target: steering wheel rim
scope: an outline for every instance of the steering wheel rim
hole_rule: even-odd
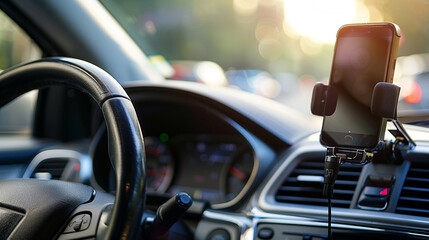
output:
[[[18,66],[5,71],[0,74],[0,107],[8,103],[20,95],[32,90],[54,85],[63,85],[72,87],[87,93],[99,106],[104,116],[107,128],[109,143],[109,155],[116,174],[116,188],[115,201],[110,222],[105,239],[134,239],[140,231],[140,223],[144,213],[145,195],[145,159],[143,138],[137,116],[131,101],[125,91],[115,79],[103,70],[94,65],[84,61],[71,58],[46,58]],[[19,233],[19,226],[13,231]]]

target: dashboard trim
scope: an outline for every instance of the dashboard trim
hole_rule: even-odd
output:
[[[24,173],[22,178],[30,178],[34,171],[40,163],[46,160],[54,158],[64,158],[74,160],[78,160],[80,164],[80,173],[79,177],[82,182],[90,179],[92,174],[92,160],[89,155],[82,153],[78,151],[67,149],[51,149],[42,151],[35,156],[30,163]]]
[[[296,225],[314,227],[327,227],[327,223],[318,221],[314,219],[302,217],[297,217],[278,214],[271,213],[267,213],[257,208],[254,208],[250,211],[256,216],[258,216],[257,220],[255,220],[256,224],[263,223],[272,223],[281,224]],[[332,229],[341,229],[361,231],[383,232],[386,233],[398,233],[406,235],[410,235],[420,237],[424,237],[428,238],[429,234],[418,233],[409,231],[401,231],[376,227],[361,226],[357,225],[353,225],[345,223],[332,223]]]
[[[228,222],[238,226],[240,233],[240,239],[250,239],[245,237],[249,232],[253,234],[253,225],[252,220],[245,216],[235,215],[229,215],[222,213],[209,210],[205,210],[203,214],[203,217],[207,219],[223,222]],[[250,236],[253,237],[253,235]],[[252,239],[254,238],[249,238]]]
[[[233,197],[235,198],[225,203],[213,204],[212,207],[214,209],[220,209],[230,207],[236,204],[243,199],[246,194],[250,189],[252,187],[260,169],[261,164],[260,163],[262,157],[269,159],[274,159],[274,153],[267,148],[263,143],[259,141],[253,136],[238,124],[234,121],[230,119],[225,116],[222,116],[228,123],[242,135],[250,146],[252,150],[254,157],[254,165],[250,176],[248,180],[243,188],[237,196]]]
[[[257,208],[253,208],[248,215],[232,215],[229,213],[218,212],[207,210],[203,213],[204,218],[208,220],[224,222],[228,222],[239,227],[240,231],[240,239],[253,239],[257,235],[256,231],[258,224],[269,223],[275,224],[294,225],[313,227],[320,227],[327,228],[327,223],[316,219],[311,218],[269,213],[263,211]],[[347,230],[364,231],[397,234],[429,238],[429,234],[426,234],[408,231],[402,231],[373,227],[354,225],[343,223],[332,223],[333,229]]]

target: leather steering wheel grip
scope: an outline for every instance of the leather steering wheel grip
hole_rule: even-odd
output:
[[[145,189],[145,159],[143,139],[135,110],[127,94],[117,81],[103,70],[94,65],[84,61],[70,58],[45,58],[6,70],[0,74],[0,107],[6,104],[22,94],[32,90],[55,85],[66,85],[82,91],[92,97],[101,109],[104,116],[108,132],[109,146],[109,154],[116,173],[116,191],[115,202],[109,227],[107,231],[106,239],[133,239],[139,234],[140,223],[144,213]]]

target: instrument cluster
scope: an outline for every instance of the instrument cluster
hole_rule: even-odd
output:
[[[167,134],[162,134],[158,137],[151,136],[145,137],[147,172],[147,186],[148,194],[153,193],[164,193],[173,194],[183,191],[191,195],[194,199],[207,201],[212,204],[216,204],[228,202],[234,199],[245,187],[251,177],[255,167],[254,155],[249,144],[233,136],[199,135],[180,135],[169,139]]]

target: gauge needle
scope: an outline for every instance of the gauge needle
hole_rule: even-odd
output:
[[[247,175],[243,172],[237,168],[233,166],[232,165],[229,169],[229,172],[233,175],[241,180],[245,181],[246,179],[247,181]]]

